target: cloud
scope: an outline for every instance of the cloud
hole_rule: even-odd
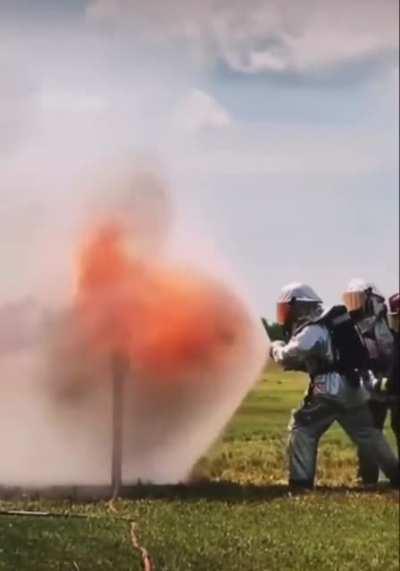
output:
[[[192,89],[188,95],[180,102],[175,111],[172,122],[176,128],[185,132],[194,133],[201,131],[223,128],[231,125],[231,118],[225,109],[211,96],[203,91],[196,89]]]
[[[87,15],[89,19],[107,25],[134,30],[135,36],[151,42],[183,42],[196,50],[200,45],[204,52],[222,61],[233,70],[244,73],[262,73],[281,74],[286,73],[305,74],[369,59],[381,62],[393,56],[398,45],[398,4],[396,0],[338,0],[334,2],[327,0],[298,0],[249,0],[244,6],[241,0],[172,0],[161,3],[154,0],[88,0]]]

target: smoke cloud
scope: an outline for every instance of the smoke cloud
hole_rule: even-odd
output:
[[[42,312],[30,301],[4,308],[1,334],[0,433],[0,484],[27,485],[72,484],[108,484],[110,479],[112,434],[111,430],[113,362],[117,356],[124,364],[123,402],[123,481],[132,483],[139,481],[169,483],[187,480],[194,464],[218,436],[256,379],[265,361],[267,349],[263,333],[233,285],[225,283],[216,275],[209,275],[173,256],[167,239],[174,224],[168,190],[154,165],[142,162],[102,180],[88,216],[83,217],[82,232],[73,239],[76,256],[68,305],[51,312]],[[19,315],[13,329],[9,326],[13,316]]]
[[[303,0],[295,3],[288,0],[251,0],[244,6],[240,0],[205,1],[201,2],[178,0],[161,3],[151,0],[145,3],[138,0],[92,0],[88,3],[87,14],[89,19],[109,27],[132,30],[140,37],[157,43],[175,41],[185,43],[196,51],[201,46],[205,55],[219,59],[235,71],[246,73],[306,73],[331,67],[345,65],[353,61],[380,60],[389,53],[392,57],[398,45],[398,2],[387,0],[378,3],[373,0],[341,0],[333,3],[328,1]]]

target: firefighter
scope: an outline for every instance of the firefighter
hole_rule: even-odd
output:
[[[365,383],[369,393],[369,405],[375,428],[383,430],[390,402],[385,387],[393,358],[394,342],[393,335],[389,327],[387,316],[387,308],[384,297],[374,284],[358,277],[350,281],[343,295],[343,300],[368,350],[369,366],[373,373],[374,383]],[[379,469],[377,464],[373,459],[370,454],[359,451],[359,476],[364,484],[375,485],[379,479]]]
[[[389,313],[388,315],[390,328],[394,337],[394,346],[391,365],[388,376],[387,390],[391,412],[391,426],[396,438],[398,456],[400,459],[400,369],[399,371],[400,363],[399,347],[400,339],[400,294],[396,293],[389,298]]]
[[[320,438],[336,419],[360,450],[367,452],[374,457],[393,485],[398,486],[399,478],[397,461],[382,432],[374,428],[370,412],[366,403],[366,391],[360,383],[360,373],[355,366],[352,370],[348,360],[359,354],[360,361],[363,347],[346,309],[341,305],[324,312],[321,299],[308,284],[292,283],[283,288],[277,304],[277,321],[286,329],[289,339],[288,343],[277,341],[271,344],[271,355],[276,362],[287,369],[307,371],[311,380],[308,392],[302,406],[294,413],[290,426],[289,451],[289,485],[291,489],[311,489],[314,484],[318,443]],[[338,350],[341,330],[344,335],[344,342],[341,346],[342,356]],[[331,329],[334,320],[343,329]]]

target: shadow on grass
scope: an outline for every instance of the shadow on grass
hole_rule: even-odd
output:
[[[166,485],[143,484],[123,485],[118,499],[126,500],[198,501],[203,500],[211,502],[222,502],[230,504],[269,502],[291,495],[287,485],[279,484],[262,485],[248,484],[241,484],[228,481],[209,481],[205,480],[186,484]],[[68,500],[76,502],[92,502],[111,499],[111,489],[106,486],[57,486],[32,489],[0,486],[0,500],[40,500],[44,499],[57,500]],[[310,492],[306,492],[306,495],[319,496],[344,496],[357,494],[386,493],[391,489],[384,483],[368,489],[354,486],[321,486]],[[295,495],[304,495],[304,492]]]
[[[240,484],[228,481],[203,481],[192,483],[166,486],[148,485],[142,484],[125,488],[122,498],[133,500],[146,499],[180,501],[193,501],[204,500],[212,502],[239,503],[270,502],[283,497],[308,495],[317,496],[325,495],[344,496],[350,494],[358,494],[385,493],[393,490],[386,484],[380,484],[369,489],[359,486],[319,486],[311,491],[300,491],[296,493],[290,492],[287,485],[279,484],[262,485],[248,484]]]
[[[193,501],[204,500],[212,502],[239,503],[247,503],[265,501],[269,502],[288,495],[288,488],[284,485],[265,485],[241,484],[228,481],[204,481],[173,485],[148,485],[142,484],[126,488],[127,493],[125,497],[128,499],[154,499],[178,501]]]
[[[193,501],[204,500],[212,502],[243,503],[265,501],[271,501],[289,494],[287,486],[279,485],[260,486],[249,484],[240,484],[228,481],[213,482],[204,480],[196,482],[167,485],[160,485],[140,483],[123,485],[118,496],[122,500],[144,500],[183,501]],[[111,499],[112,491],[109,486],[89,486],[51,486],[43,488],[31,488],[12,486],[0,486],[0,500],[12,501],[19,500],[68,500],[76,502],[92,502]]]

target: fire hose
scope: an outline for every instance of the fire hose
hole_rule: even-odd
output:
[[[98,516],[90,516],[86,514],[78,513],[53,512],[41,511],[17,510],[8,510],[0,509],[0,516],[17,517],[28,517],[51,518],[79,518],[88,520],[89,519],[98,519]],[[155,571],[156,568],[153,560],[146,548],[140,543],[137,532],[137,524],[128,518],[122,517],[118,517],[117,519],[126,523],[130,526],[130,536],[132,545],[135,551],[137,551],[141,558],[143,569],[145,571]],[[79,566],[73,561],[74,566],[79,570]]]

